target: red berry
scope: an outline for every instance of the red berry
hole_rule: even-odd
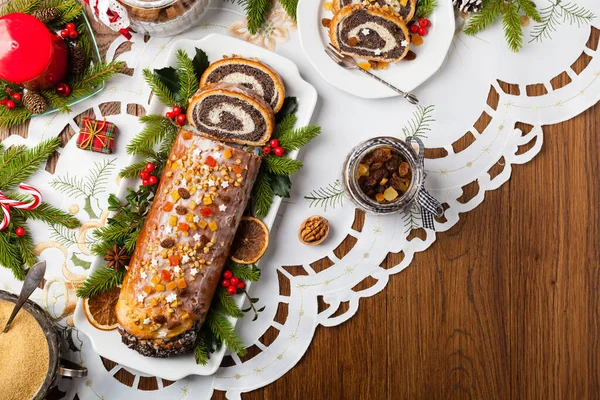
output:
[[[227,289],[228,294],[231,296],[235,295],[236,293],[237,295],[237,290],[235,286],[229,286]]]
[[[6,108],[10,110],[14,109],[16,106],[15,102],[12,100],[8,100],[5,105]]]
[[[420,27],[418,31],[418,32],[420,36],[424,36],[428,34],[428,29],[425,27]]]
[[[431,21],[428,19],[426,19],[427,25],[427,27],[430,27],[431,25]]]
[[[155,164],[151,162],[148,162],[145,167],[145,171],[150,172],[154,171],[155,167]]]
[[[76,30],[76,26],[75,24],[71,22],[72,23],[67,23],[66,25],[66,29],[70,31],[74,31]]]
[[[427,22],[429,21],[425,18],[420,18],[422,19],[419,19],[418,23],[419,27],[426,27],[428,26]]]
[[[14,100],[21,101],[22,99],[22,94],[20,93],[15,93],[11,96]]]
[[[66,29],[64,29],[60,31],[60,36],[63,38],[68,38],[69,36],[69,31]]]
[[[234,276],[230,279],[232,285],[237,285],[240,281],[238,277]]]
[[[231,286],[231,282],[227,279],[224,279],[221,283],[222,286],[227,288]]]
[[[15,232],[18,237],[21,237],[25,235],[25,229],[21,227],[17,227]]]
[[[71,93],[71,89],[69,85],[63,82],[57,84],[56,90],[57,94],[62,97],[68,97]]]
[[[279,141],[276,139],[271,139],[269,143],[270,147],[275,148],[279,147]]]
[[[233,276],[232,272],[230,270],[226,270],[223,274],[224,278],[229,279]]]
[[[151,186],[155,185],[159,182],[158,181],[156,176],[150,176],[148,180],[148,184]]]
[[[69,34],[69,38],[74,39],[78,38],[78,34],[77,31],[70,31]]]
[[[183,126],[185,124],[186,120],[186,116],[183,114],[178,114],[176,118],[177,123],[179,126]]]
[[[284,153],[284,149],[281,147],[276,147],[274,150],[274,154],[279,157],[281,157]]]
[[[413,33],[418,33],[419,27],[417,24],[414,24],[410,26],[410,32]]]
[[[181,113],[181,107],[179,106],[174,106],[172,110],[172,113],[175,115],[180,115]]]
[[[240,282],[236,285],[237,289],[243,290],[245,288],[245,284],[244,282]]]
[[[148,186],[149,182],[149,180],[147,179],[143,179],[142,182],[142,186]]]
[[[148,180],[150,177],[150,175],[148,171],[142,171],[139,176],[143,180]]]
[[[171,119],[171,121],[174,117],[174,114],[171,112],[166,112],[166,115],[165,113],[166,118]]]
[[[6,104],[8,101],[8,99],[2,99],[4,100],[0,100],[0,105],[6,105]]]
[[[265,146],[263,149],[263,153],[266,155],[270,154],[271,150],[271,147]]]

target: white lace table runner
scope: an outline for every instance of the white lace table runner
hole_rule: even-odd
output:
[[[31,221],[38,256],[48,262],[47,284],[33,295],[63,326],[63,334],[71,346],[70,358],[90,369],[88,379],[60,382],[59,388],[67,393],[65,398],[96,399],[209,399],[214,390],[226,391],[229,399],[277,380],[296,364],[308,348],[318,325],[335,326],[351,318],[358,310],[361,297],[369,297],[384,289],[391,274],[398,273],[411,264],[415,253],[426,250],[436,238],[435,231],[425,231],[418,238],[408,232],[420,223],[415,215],[380,217],[367,216],[361,232],[352,229],[356,210],[341,193],[338,181],[345,155],[358,142],[377,135],[404,135],[403,126],[410,131],[415,109],[399,99],[369,101],[353,97],[326,84],[312,68],[301,51],[294,22],[277,5],[260,34],[249,35],[239,6],[217,1],[203,18],[204,24],[174,38],[153,38],[145,44],[142,37],[134,36],[131,50],[118,57],[134,70],[133,76],[120,75],[108,83],[106,91],[74,107],[72,115],[54,115],[32,120],[27,139],[11,135],[4,144],[24,143],[31,146],[44,138],[57,136],[67,124],[78,132],[74,118],[91,107],[99,120],[105,117],[120,128],[114,155],[85,152],[76,147],[76,135],[61,149],[58,164],[53,174],[41,170],[28,182],[41,190],[46,200],[75,214],[85,224],[78,230],[51,229]],[[116,192],[119,182],[116,174],[126,163],[125,145],[141,129],[137,118],[126,112],[130,103],[148,107],[149,89],[143,82],[141,68],[158,65],[172,43],[179,38],[200,38],[210,32],[226,33],[274,50],[296,62],[304,78],[317,87],[320,97],[314,121],[323,127],[323,134],[300,154],[306,167],[293,178],[293,195],[281,208],[280,217],[272,232],[270,250],[261,263],[264,278],[250,290],[266,308],[255,323],[245,317],[236,328],[255,356],[242,360],[232,354],[231,366],[221,367],[214,377],[192,377],[170,384],[157,379],[155,391],[139,391],[138,384],[149,379],[120,365],[107,369],[84,336],[72,328],[72,315],[76,302],[75,287],[84,280],[93,258],[88,246],[92,230],[106,223],[108,194]],[[543,125],[569,120],[600,100],[600,57],[589,39],[600,26],[600,18],[581,26],[558,13],[556,31],[550,31],[552,38],[526,44],[521,54],[509,52],[499,25],[473,38],[457,33],[443,70],[416,91],[423,105],[430,105],[431,131],[425,131],[427,183],[428,190],[447,206],[445,222],[436,224],[437,231],[448,231],[458,220],[460,215],[483,203],[485,192],[496,189],[510,178],[512,165],[529,162],[543,147]],[[296,238],[300,221],[313,214],[323,214],[331,223],[332,233],[324,244],[314,247],[303,246]],[[0,288],[15,292],[21,288],[6,269],[0,269]],[[403,262],[387,270],[379,266],[389,252],[403,252]],[[348,235],[355,237],[355,246],[340,259],[333,252]],[[120,101],[120,113],[102,116],[100,104]],[[113,376],[123,368],[134,378],[131,387],[116,380]],[[543,96],[528,97],[527,86],[541,84],[548,92]],[[600,15],[597,0],[578,0],[577,4]],[[125,39],[119,36],[111,45],[107,56],[110,60]],[[327,257],[330,267],[316,271],[310,264]],[[521,94],[512,96],[504,92],[499,81],[512,85]],[[570,67],[581,57],[588,63],[585,69],[575,71]],[[569,84],[557,89],[555,77],[568,76]],[[463,196],[464,186],[476,186],[475,196]],[[473,126],[481,118],[490,124],[480,132]],[[366,278],[373,284],[365,290],[353,289]],[[538,0],[538,9],[552,5],[548,0]],[[329,307],[319,313],[319,297]],[[313,203],[304,196],[325,197]],[[497,102],[486,103],[490,91]],[[527,39],[534,23],[526,28]]]

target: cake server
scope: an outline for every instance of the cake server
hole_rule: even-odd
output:
[[[44,277],[46,269],[46,261],[41,261],[31,267],[26,276],[17,302],[16,303],[12,313],[7,322],[2,332],[5,333],[9,331],[12,322],[24,304],[41,282]]]
[[[420,102],[414,94],[405,92],[368,71],[360,67],[353,57],[344,55],[339,52],[332,44],[329,44],[325,51],[334,62],[343,67],[347,69],[356,69],[371,77],[395,91],[405,98],[409,102],[416,105]]]

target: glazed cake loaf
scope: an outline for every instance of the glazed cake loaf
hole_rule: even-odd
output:
[[[388,62],[394,62],[402,60],[410,50],[409,34],[406,24],[398,16],[384,11],[380,8],[374,7],[367,7],[360,4],[346,6],[335,14],[330,24],[329,31],[331,43],[344,54],[375,61]]]
[[[361,3],[383,7],[390,7],[390,10],[399,16],[406,22],[408,22],[415,16],[417,0],[367,0],[366,2],[363,0],[333,0],[333,8],[334,12],[337,12],[348,5],[352,5]]]
[[[178,135],[132,258],[122,287],[116,310],[123,342],[129,347],[146,356],[167,357],[184,353],[193,350],[197,332],[205,318],[228,256],[234,236],[247,204],[261,161],[260,157],[236,148],[221,144],[182,129]]]
[[[198,91],[190,101],[187,113],[187,120],[198,132],[207,137],[226,142],[260,146],[264,145],[270,138],[274,130],[275,122],[273,109],[255,92],[245,87],[223,82],[206,85]]]
[[[257,61],[236,57],[223,59],[211,64],[201,77],[200,83],[200,87],[213,83],[222,82],[243,86],[254,91],[262,97],[271,107],[276,114],[281,108],[285,98],[285,91],[283,82],[280,76],[266,64]]]

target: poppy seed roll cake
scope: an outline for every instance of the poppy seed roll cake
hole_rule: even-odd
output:
[[[387,62],[394,62],[402,60],[408,52],[410,47],[408,27],[398,16],[384,11],[380,8],[374,7],[366,7],[359,4],[346,6],[335,15],[330,24],[329,36],[332,44],[344,54],[374,61]]]
[[[281,109],[285,98],[285,91],[283,82],[280,76],[266,64],[253,60],[237,57],[223,59],[211,64],[203,74],[200,81],[200,87],[213,83],[222,82],[243,86],[259,94],[272,108],[275,114]]]
[[[370,0],[366,2],[363,0],[333,0],[333,7],[334,13],[349,5],[353,5],[361,3],[376,6],[378,6],[391,11],[401,17],[405,22],[409,22],[414,17],[417,6],[417,0]]]

